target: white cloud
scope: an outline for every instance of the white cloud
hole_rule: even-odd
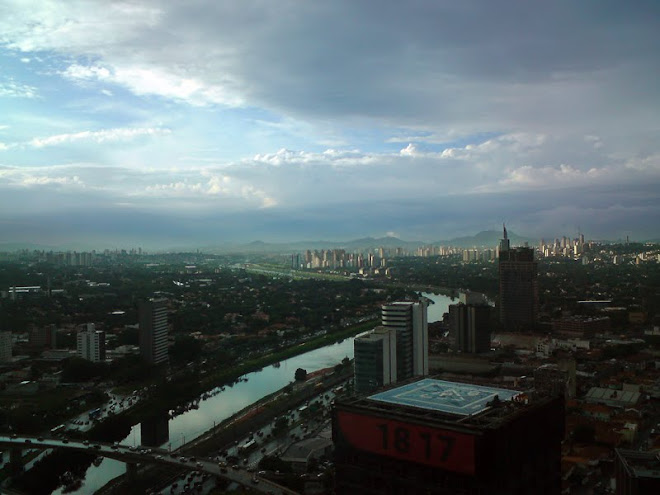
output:
[[[25,186],[40,185],[56,184],[61,185],[70,185],[74,184],[80,186],[84,185],[77,176],[65,177],[50,177],[44,176],[26,175],[20,183]]]
[[[0,178],[5,186],[14,187],[27,188],[43,186],[60,186],[81,188],[86,186],[82,180],[77,175],[71,174],[67,174],[65,170],[57,167],[51,168],[47,168],[25,169],[17,167],[4,167],[0,169]]]
[[[0,97],[19,98],[35,98],[38,96],[37,89],[35,87],[19,83],[10,78],[5,80],[4,82],[0,82]]]
[[[85,66],[78,64],[72,64],[60,73],[66,78],[78,82],[84,82],[97,81],[116,84],[127,88],[137,95],[156,95],[171,99],[184,101],[190,104],[202,106],[211,103],[216,103],[234,106],[241,105],[241,99],[228,93],[221,85],[207,84],[199,78],[177,74],[167,67],[149,66],[118,66],[111,68],[97,65]]]
[[[528,166],[523,166],[516,168],[507,170],[507,176],[500,181],[500,185],[509,186],[516,186],[520,188],[541,188],[584,185],[586,181],[590,182],[601,178],[607,171],[602,169],[600,170],[594,168],[584,171],[569,165],[562,164],[557,167],[546,167],[536,168]]]
[[[170,129],[158,128],[117,128],[115,129],[109,129],[98,131],[83,131],[75,133],[62,134],[41,138],[35,138],[28,142],[29,146],[40,148],[48,146],[52,146],[81,141],[90,141],[98,143],[130,140],[142,136],[155,136],[166,135],[171,133]]]
[[[649,171],[660,172],[660,153],[657,153],[642,157],[638,157],[632,158],[626,161],[625,166],[628,169],[636,170],[641,171]]]

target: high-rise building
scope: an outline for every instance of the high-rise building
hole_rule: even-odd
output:
[[[479,299],[472,298],[472,293],[461,298],[461,303],[449,306],[449,317],[450,331],[454,341],[454,349],[464,353],[481,353],[490,351],[491,338],[490,317],[490,307],[483,298]]]
[[[464,495],[557,494],[561,493],[561,443],[564,436],[564,410],[562,397],[530,399],[520,391],[438,380],[426,378],[368,396],[358,396],[336,400],[333,410],[333,437],[335,448],[335,494],[398,494],[419,493],[439,495],[460,494]]]
[[[12,356],[12,351],[13,337],[11,332],[3,331],[5,332],[0,332],[0,362],[7,362],[11,360]]]
[[[634,450],[617,449],[615,451],[615,465],[616,495],[654,495],[660,492],[660,453],[656,452],[641,452]]]
[[[164,363],[168,361],[168,334],[167,301],[164,299],[152,299],[150,300],[141,302],[139,306],[139,337],[140,353],[142,357],[147,363],[154,364]]]
[[[31,346],[38,347],[43,347],[52,349],[56,348],[56,340],[57,328],[53,323],[42,327],[33,326],[29,331],[29,342]]]
[[[354,372],[355,390],[360,393],[372,391],[397,381],[396,352],[396,330],[380,326],[373,331],[354,340]]]
[[[536,393],[542,396],[558,396],[569,397],[569,382],[570,376],[568,370],[562,369],[556,364],[552,363],[547,363],[537,368],[534,372],[534,385]]]
[[[396,331],[396,346],[397,380],[405,380],[415,376],[428,375],[428,329],[427,302],[423,300],[419,302],[396,302],[381,306],[382,326]]]
[[[538,295],[537,264],[534,260],[534,250],[528,247],[510,248],[506,230],[504,226],[504,236],[500,243],[499,252],[499,299],[500,321],[507,331],[516,331],[530,329],[536,324],[538,315]]]
[[[105,332],[97,330],[92,322],[85,325],[84,330],[77,333],[77,356],[93,362],[105,362]]]

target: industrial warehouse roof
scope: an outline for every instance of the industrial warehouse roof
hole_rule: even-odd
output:
[[[641,396],[640,392],[616,390],[606,388],[592,387],[585,397],[585,401],[601,403],[616,407],[628,407],[637,404]]]
[[[432,379],[425,379],[372,395],[369,399],[381,402],[420,408],[452,414],[465,416],[479,413],[487,408],[487,404],[497,396],[500,401],[508,401],[522,392],[519,391]]]

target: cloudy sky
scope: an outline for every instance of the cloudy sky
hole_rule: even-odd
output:
[[[154,244],[205,244],[225,241],[331,239],[392,235],[411,240],[436,240],[496,228],[504,221],[516,233],[532,236],[576,235],[579,228],[589,238],[660,238],[660,3],[655,0],[623,2],[614,0],[533,2],[518,0],[305,1],[301,0],[74,1],[0,0],[0,242]]]

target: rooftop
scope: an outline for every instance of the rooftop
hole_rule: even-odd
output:
[[[640,392],[606,389],[608,388],[592,387],[585,397],[585,400],[589,402],[598,402],[621,407],[630,406],[639,402],[641,396]]]
[[[520,391],[433,379],[427,378],[369,396],[370,400],[403,406],[407,406],[462,416],[477,414],[487,409],[489,403],[496,397],[501,401],[509,401],[521,393]]]

